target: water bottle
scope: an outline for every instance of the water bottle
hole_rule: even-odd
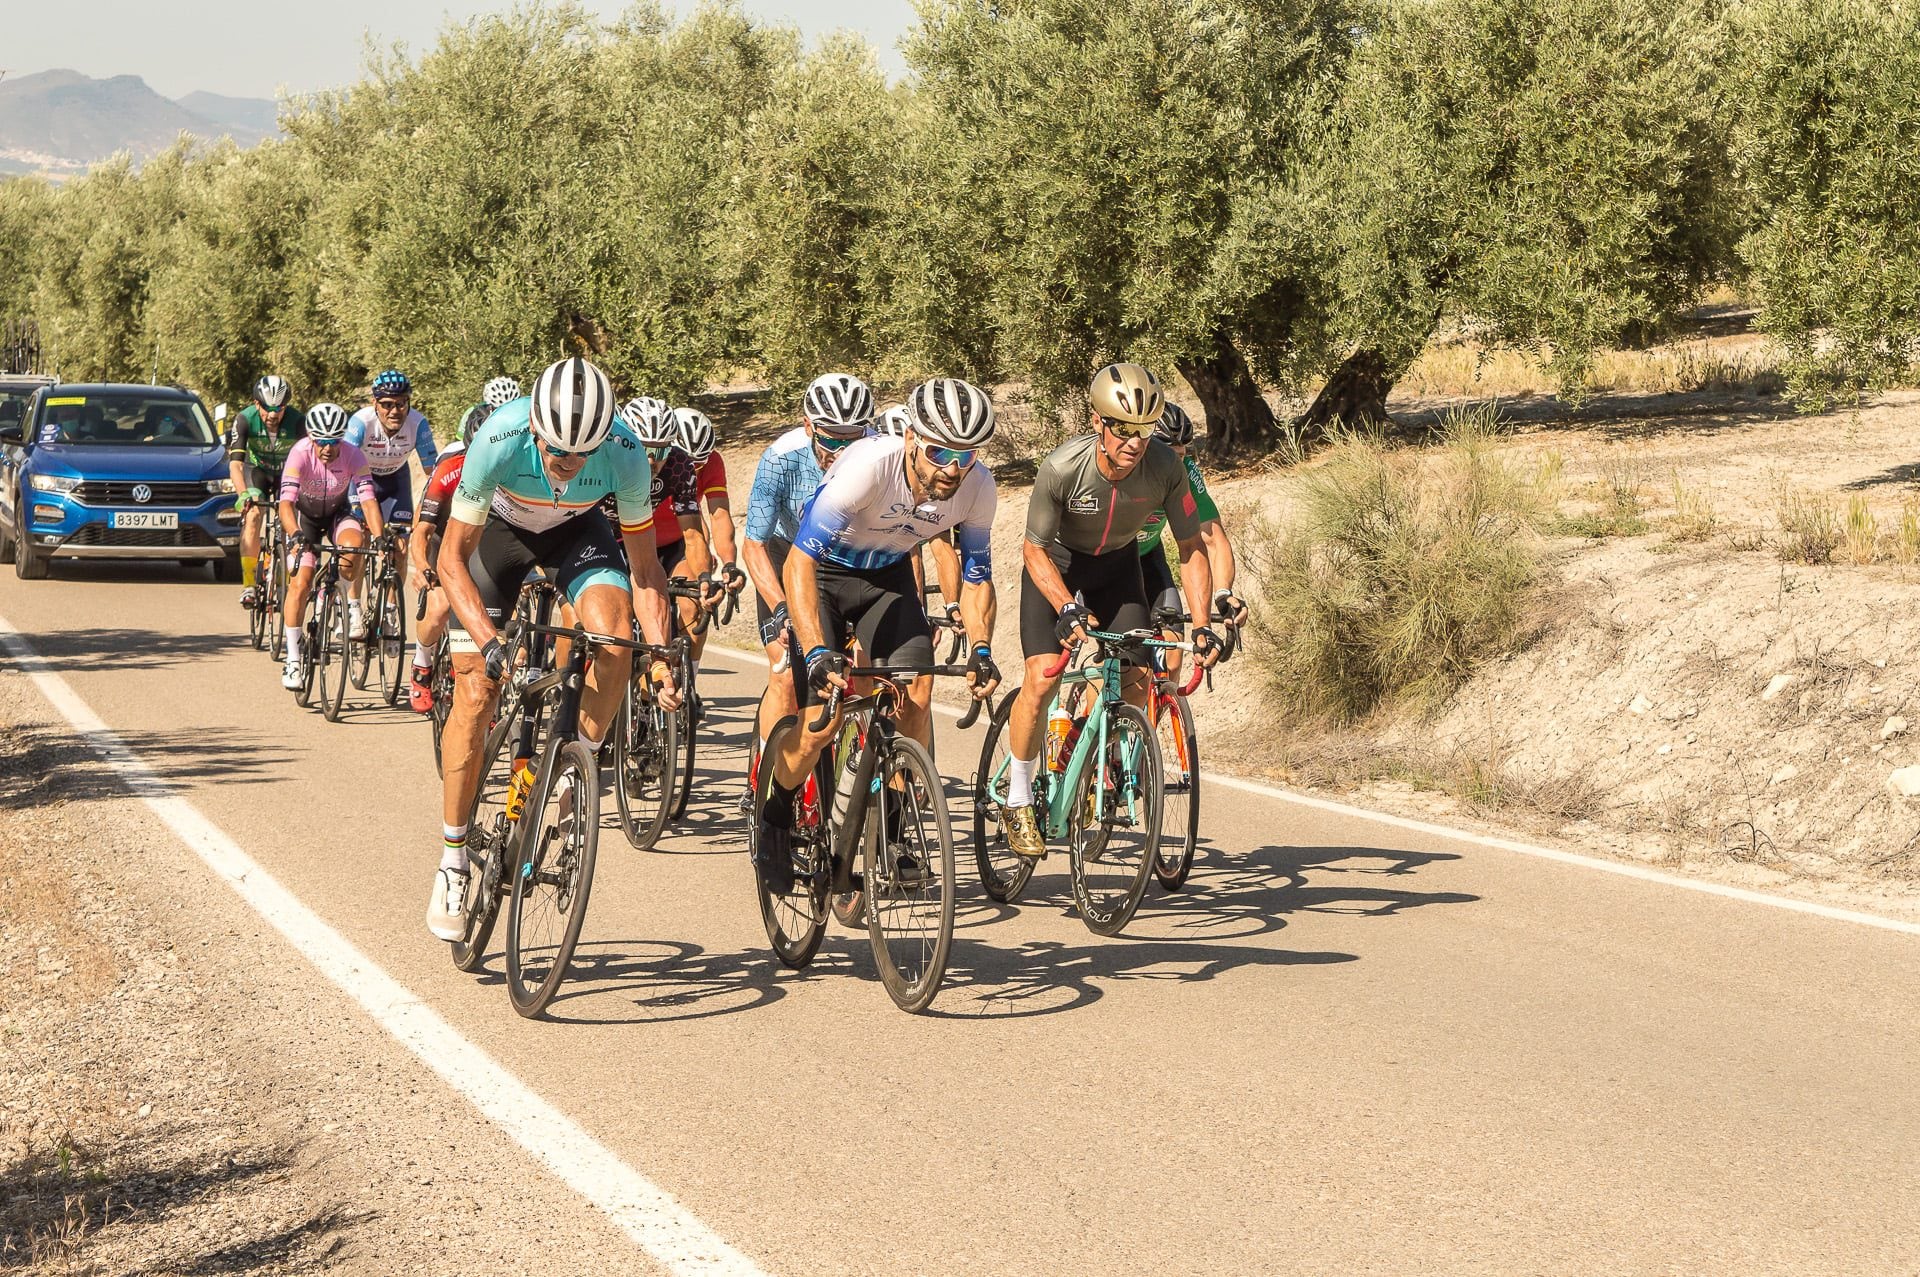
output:
[[[832,798],[832,828],[839,829],[843,827],[850,807],[856,780],[855,776],[857,755],[850,750],[842,763]]]
[[[1053,773],[1059,773],[1065,770],[1069,756],[1067,747],[1073,724],[1072,716],[1064,706],[1056,702],[1048,715],[1046,742],[1046,758],[1047,770]]]

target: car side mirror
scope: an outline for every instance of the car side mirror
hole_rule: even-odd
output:
[[[24,436],[21,426],[14,424],[0,425],[0,444],[9,444],[19,446],[24,446]]]

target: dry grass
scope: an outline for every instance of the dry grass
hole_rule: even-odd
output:
[[[1719,528],[1719,519],[1709,499],[1702,493],[1686,486],[1677,467],[1671,477],[1673,512],[1666,522],[1665,528],[1669,539],[1676,542],[1695,543],[1708,541]]]
[[[1848,558],[1855,565],[1864,566],[1872,564],[1877,558],[1879,542],[1879,524],[1864,496],[1854,495],[1849,502],[1845,531]]]
[[[1803,492],[1783,483],[1776,494],[1775,512],[1780,534],[1774,548],[1783,561],[1811,564],[1828,564],[1846,539],[1835,499],[1829,494]]]
[[[1589,498],[1595,507],[1592,511],[1561,517],[1554,525],[1554,530],[1564,535],[1597,538],[1644,535],[1650,528],[1644,514],[1644,492],[1647,469],[1644,459],[1637,450],[1620,447],[1604,454],[1599,467],[1600,478],[1589,491]]]
[[[1500,427],[1490,412],[1450,413],[1438,452],[1397,451],[1370,437],[1346,434],[1302,480],[1299,515],[1288,528],[1265,520],[1250,530],[1246,547],[1253,575],[1263,583],[1255,619],[1267,640],[1257,648],[1281,705],[1297,719],[1349,722],[1390,701],[1432,707],[1444,700],[1481,660],[1507,649],[1519,634],[1538,571],[1534,539],[1540,508],[1527,476],[1501,461],[1491,444]]]
[[[1920,499],[1909,493],[1903,500],[1899,521],[1894,532],[1892,549],[1895,562],[1903,566],[1911,566],[1920,561]]]
[[[1597,352],[1582,390],[1586,393],[1678,394],[1706,392],[1777,393],[1784,388],[1780,351],[1755,336],[1691,340],[1640,350]],[[1516,399],[1559,393],[1563,388],[1540,352],[1489,348],[1469,339],[1454,337],[1433,341],[1415,361],[1399,384],[1399,392],[1423,398],[1487,397]]]

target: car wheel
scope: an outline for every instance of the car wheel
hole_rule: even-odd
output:
[[[49,557],[37,551],[27,538],[24,521],[16,523],[14,533],[14,564],[17,576],[23,580],[34,580],[45,579],[49,573]]]

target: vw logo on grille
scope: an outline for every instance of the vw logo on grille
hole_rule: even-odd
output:
[[[148,485],[143,483],[134,485],[131,493],[132,499],[138,503],[146,503],[151,501],[153,497],[153,489]]]

